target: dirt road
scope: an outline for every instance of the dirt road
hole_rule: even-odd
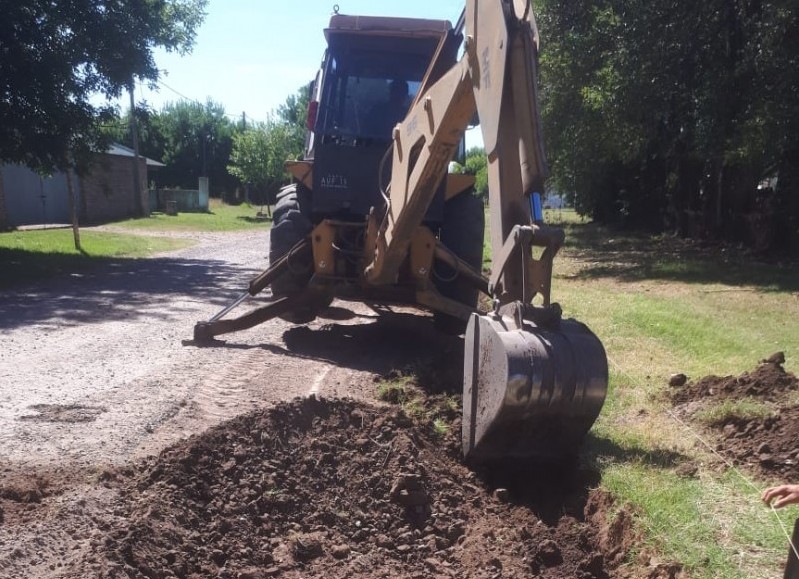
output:
[[[190,249],[142,260],[124,260],[87,274],[62,277],[0,293],[0,479],[8,487],[12,481],[45,477],[50,487],[74,488],[84,480],[96,481],[96,473],[157,452],[176,441],[248,410],[311,393],[360,398],[373,382],[371,370],[383,370],[390,360],[363,360],[364,344],[374,341],[370,323],[376,315],[361,305],[359,315],[341,308],[332,308],[329,314],[338,320],[320,319],[307,327],[294,328],[280,320],[234,335],[223,347],[201,348],[188,344],[195,321],[208,318],[240,293],[246,282],[266,265],[268,234],[261,232],[194,235],[198,244]],[[76,541],[49,527],[43,534],[32,532],[29,545],[23,537],[10,537],[8,526],[0,526],[0,577],[24,561],[25,577],[45,576],[53,559],[63,562],[63,540]],[[74,498],[68,493],[63,496],[65,506]]]
[[[77,467],[124,462],[144,452],[155,451],[175,438],[195,432],[258,404],[303,394],[310,381],[324,371],[325,364],[281,355],[282,334],[288,327],[279,321],[235,337],[236,347],[202,349],[182,343],[191,338],[194,322],[207,318],[239,292],[249,278],[265,265],[268,241],[264,232],[197,236],[198,246],[152,259],[129,260],[79,276],[53,279],[34,287],[19,287],[0,295],[0,328],[3,344],[0,354],[0,460],[11,468],[73,465]]]

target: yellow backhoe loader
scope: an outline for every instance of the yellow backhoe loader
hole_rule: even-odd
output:
[[[311,86],[305,158],[286,163],[294,182],[279,192],[270,233],[270,267],[251,282],[243,297],[211,319],[195,326],[196,341],[251,327],[277,316],[295,323],[308,323],[335,298],[376,303],[416,305],[431,310],[439,328],[464,333],[463,449],[466,459],[476,462],[515,457],[562,457],[574,454],[601,410],[607,390],[607,359],[601,342],[584,324],[562,317],[559,305],[551,301],[552,261],[565,239],[563,230],[544,225],[539,202],[546,174],[536,87],[538,35],[530,0],[469,0],[455,27],[448,21],[352,16],[334,13],[325,32],[327,47],[321,68]],[[464,157],[464,131],[478,118],[488,162],[491,274],[484,275],[482,267],[485,207],[473,194],[473,177],[447,172],[452,161]],[[273,301],[237,318],[226,317],[235,305],[269,287]],[[490,313],[478,312],[479,293],[489,297]]]

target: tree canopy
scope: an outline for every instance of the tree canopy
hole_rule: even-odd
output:
[[[153,58],[153,48],[162,47],[169,51],[188,52],[193,46],[196,31],[204,17],[207,0],[130,0],[123,2],[112,0],[0,0],[0,161],[18,162],[38,170],[64,169],[70,163],[68,156],[79,157],[97,147],[101,136],[96,129],[98,121],[111,119],[114,112],[110,108],[91,104],[91,97],[98,93],[114,98],[131,85],[133,78],[155,81],[159,74]]]
[[[184,100],[166,104],[159,112],[144,106],[138,106],[136,110],[140,153],[167,165],[151,175],[159,186],[165,186],[192,189],[197,187],[198,177],[209,176],[212,194],[220,195],[224,192],[233,192],[240,183],[226,171],[231,152],[234,135],[239,129],[226,113],[223,105],[210,100],[203,104],[193,101]],[[105,131],[108,139],[124,143],[131,143],[130,122],[130,110],[123,117],[107,125]]]
[[[234,135],[232,151],[228,171],[247,185],[252,187],[253,199],[265,202],[273,202],[278,189],[288,181],[288,176],[284,168],[285,160],[299,155],[293,136],[291,126],[269,118],[267,122],[247,129]]]
[[[555,187],[575,194],[577,207],[599,220],[630,226],[748,242],[763,248],[799,241],[799,37],[799,15],[793,1],[713,0],[698,3],[685,0],[601,0],[588,5],[557,0],[541,0],[538,19],[542,36],[541,66],[542,114]]]
[[[487,158],[483,147],[473,147],[466,151],[465,164],[464,162],[463,172],[475,176],[475,194],[485,200],[488,198],[488,185]]]
[[[236,189],[243,185],[249,187],[250,199],[265,202],[273,200],[279,188],[289,180],[283,164],[288,159],[296,159],[302,155],[306,132],[305,123],[308,99],[307,89],[303,89],[288,97],[264,123],[253,122],[247,125],[235,122],[221,104],[209,100],[204,105],[195,101],[184,100],[166,104],[159,112],[141,104],[136,109],[140,153],[167,165],[151,175],[159,187],[196,188],[199,176],[209,176],[212,195],[232,197]],[[125,115],[107,122],[103,131],[108,140],[129,144],[132,139],[130,131],[130,110]]]
[[[284,168],[284,161],[299,158],[303,152],[306,129],[305,125],[309,98],[307,89],[301,88],[297,93],[290,96],[265,123],[259,124],[235,135],[233,139],[233,145],[228,171],[240,179],[245,184],[253,187],[254,198],[267,203],[273,202],[278,189],[290,179]]]

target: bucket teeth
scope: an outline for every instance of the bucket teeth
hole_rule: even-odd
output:
[[[586,326],[574,320],[563,320],[554,327],[540,327],[527,320],[521,326],[508,317],[474,314],[469,321],[465,337],[463,416],[463,453],[470,462],[483,462],[518,457],[556,459],[575,455],[584,438],[599,414],[607,392],[608,376],[607,358],[601,342]]]

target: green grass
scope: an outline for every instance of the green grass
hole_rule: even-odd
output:
[[[148,218],[126,220],[115,223],[105,232],[81,229],[82,254],[74,249],[71,230],[41,230],[0,233],[0,267],[3,273],[0,287],[8,287],[14,283],[34,280],[60,274],[84,271],[115,258],[139,258],[162,252],[179,249],[191,245],[192,241],[156,236],[160,232],[220,232],[259,228],[266,229],[271,225],[271,220],[259,218],[260,207],[244,205],[236,206],[226,205],[217,200],[211,200],[209,213],[180,213],[176,217],[157,213]],[[130,229],[130,235],[123,232]]]
[[[442,436],[446,434],[450,431],[451,426],[448,422],[441,418],[435,418],[432,423],[432,427],[435,434]]]
[[[379,381],[377,388],[377,397],[381,400],[393,404],[399,405],[406,415],[417,420],[423,420],[427,418],[428,412],[424,405],[423,397],[414,384],[415,379],[414,375],[397,372],[395,376]]]
[[[0,234],[0,269],[3,273],[0,283],[0,287],[9,287],[14,283],[37,280],[61,274],[66,274],[84,271],[118,258],[139,258],[162,252],[176,250],[193,244],[188,240],[98,232],[81,230],[82,253],[75,250],[72,229],[14,231]]]
[[[766,578],[780,576],[787,552],[787,541],[779,521],[790,531],[799,507],[787,508],[776,515],[759,501],[760,490],[776,481],[758,480],[755,474],[729,466],[711,450],[716,441],[702,426],[731,416],[762,417],[773,412],[767,405],[749,400],[724,402],[701,409],[691,423],[682,423],[671,410],[666,394],[669,376],[680,371],[694,380],[710,374],[733,376],[752,369],[759,360],[781,349],[787,356],[786,368],[797,374],[799,364],[799,267],[791,262],[763,261],[743,250],[722,246],[703,246],[674,238],[621,235],[587,222],[571,211],[545,212],[546,223],[565,227],[568,240],[555,261],[552,298],[563,306],[565,315],[585,322],[603,341],[609,360],[609,389],[605,406],[586,443],[586,460],[601,469],[602,486],[624,502],[633,503],[639,526],[645,532],[645,548],[684,565],[690,577],[706,579]],[[698,466],[697,477],[680,476],[678,466],[687,460]],[[483,252],[490,268],[490,247]]]
[[[398,377],[384,380],[378,383],[377,390],[377,397],[381,400],[392,404],[405,405],[413,396],[411,383],[412,379],[408,376],[400,376]]]
[[[764,263],[744,252],[721,247],[700,247],[674,239],[619,236],[590,224],[566,223],[567,245],[554,263],[553,300],[562,303],[565,315],[585,322],[601,338],[609,356],[610,378],[608,398],[586,450],[602,472],[602,486],[635,506],[649,547],[686,566],[691,577],[743,579],[780,576],[788,545],[775,515],[759,501],[759,490],[776,481],[758,480],[754,473],[732,469],[710,450],[716,441],[701,425],[732,415],[752,417],[770,414],[770,408],[758,402],[744,401],[724,403],[701,410],[686,429],[671,411],[667,396],[669,375],[682,372],[694,380],[710,374],[736,375],[754,368],[759,360],[779,350],[786,352],[786,369],[797,374],[799,365],[799,269],[794,263]],[[677,465],[687,459],[698,465],[697,479],[677,475]],[[788,528],[797,510],[779,513]]]
[[[391,404],[398,405],[407,416],[428,426],[433,434],[442,436],[450,430],[451,424],[445,417],[460,412],[460,403],[457,397],[447,394],[443,394],[436,396],[426,396],[419,382],[426,382],[424,376],[435,374],[425,363],[419,361],[414,366],[401,372],[395,371],[389,376],[380,380],[377,384],[377,398]]]
[[[786,540],[773,512],[760,503],[758,494],[733,471],[727,470],[720,473],[705,473],[696,478],[684,478],[671,471],[634,463],[607,465],[603,472],[603,486],[617,496],[631,500],[637,507],[637,521],[648,537],[656,537],[659,549],[669,555],[677,555],[692,577],[720,579],[735,579],[745,577],[764,578],[782,576],[779,570],[787,554]],[[796,509],[778,513],[784,524],[790,528]]]
[[[742,419],[746,420],[759,419],[763,419],[773,414],[773,409],[766,404],[753,398],[747,398],[739,400],[726,400],[721,402],[699,410],[696,414],[694,418],[703,423],[709,425],[716,425],[732,419]]]
[[[585,224],[589,222],[588,218],[580,215],[572,208],[565,208],[561,209],[544,209],[544,222],[551,225],[562,226],[569,224]]]
[[[198,231],[217,232],[264,228],[268,228],[271,224],[271,220],[258,217],[261,207],[243,204],[236,206],[224,204],[218,200],[212,198],[208,213],[180,213],[175,216],[169,216],[162,213],[154,213],[151,217],[121,221],[113,224],[116,227],[150,231]]]

